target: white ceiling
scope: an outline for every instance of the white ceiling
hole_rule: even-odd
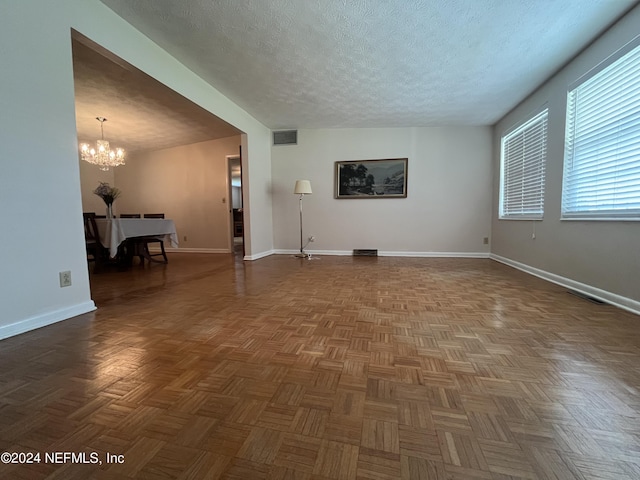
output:
[[[493,124],[626,12],[637,0],[188,0],[101,0],[107,6],[244,109],[270,128],[374,127]]]
[[[95,117],[105,117],[104,133],[112,148],[121,147],[129,153],[143,150],[167,148],[237,135],[240,131],[118,58],[78,34],[74,34],[72,44],[77,134],[80,142],[94,143],[100,136],[100,124]]]

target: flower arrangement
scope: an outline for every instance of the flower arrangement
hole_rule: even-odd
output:
[[[100,185],[95,189],[93,193],[101,197],[107,206],[109,206],[121,195],[121,191],[115,187],[111,187],[108,183],[104,182],[100,182]]]

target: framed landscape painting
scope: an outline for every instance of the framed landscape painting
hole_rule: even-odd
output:
[[[407,198],[407,158],[393,159],[366,160],[356,161],[341,161],[335,162],[335,198],[340,199],[385,198]]]

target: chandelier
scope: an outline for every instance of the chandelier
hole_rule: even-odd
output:
[[[120,166],[125,164],[125,152],[123,148],[110,149],[108,141],[104,140],[103,124],[108,120],[103,117],[95,117],[100,122],[101,130],[101,139],[96,141],[96,146],[95,148],[86,143],[80,144],[80,149],[81,159],[95,165],[99,166],[101,170],[108,171],[110,167]]]

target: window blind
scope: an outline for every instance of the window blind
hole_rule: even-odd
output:
[[[622,219],[629,218],[640,219],[640,45],[573,89],[568,92],[562,208],[562,218]]]
[[[501,151],[501,196],[499,217],[505,219],[539,219],[543,218],[546,158],[547,150],[547,129],[548,109],[545,109],[525,123],[502,138]]]

